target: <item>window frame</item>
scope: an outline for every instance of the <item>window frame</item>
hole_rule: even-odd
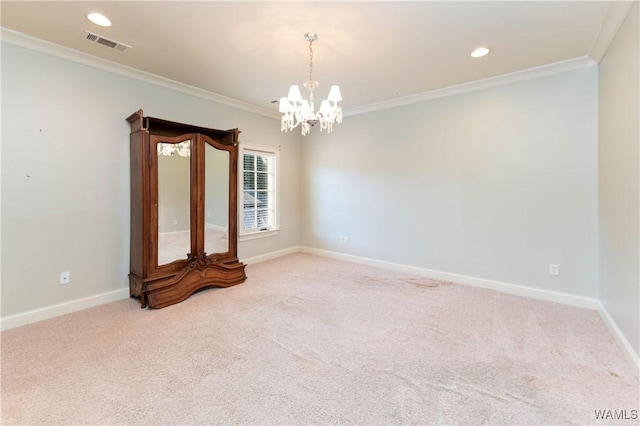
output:
[[[280,159],[279,157],[280,147],[265,146],[243,143],[239,143],[238,170],[238,221],[239,225],[238,230],[238,235],[239,241],[242,241],[278,235],[280,230],[280,171]],[[274,224],[269,230],[245,230],[244,225],[244,158],[245,152],[257,154],[263,153],[275,157],[275,169],[274,173],[275,181],[275,206],[274,213],[275,217]]]

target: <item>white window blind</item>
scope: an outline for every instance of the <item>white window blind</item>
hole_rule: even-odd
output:
[[[277,207],[276,203],[277,167],[277,151],[261,151],[244,148],[242,152],[242,179],[241,222],[241,234],[273,230],[277,228]]]

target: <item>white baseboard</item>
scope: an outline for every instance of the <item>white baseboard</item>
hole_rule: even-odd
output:
[[[636,376],[640,376],[640,359],[627,339],[600,300],[593,298],[565,293],[512,284],[422,268],[399,264],[335,252],[307,247],[302,247],[301,252],[378,267],[386,269],[439,279],[467,285],[491,289],[506,293],[540,300],[549,301],[582,308],[592,309],[598,311],[607,327],[631,364],[632,370]]]
[[[178,234],[182,234],[184,233],[189,234],[190,232],[190,230],[180,230],[176,231],[171,231],[163,232],[159,232],[159,236],[172,235]]]
[[[1,330],[6,330],[59,316],[96,306],[119,300],[125,299],[129,297],[129,288],[124,288],[86,297],[72,300],[65,302],[47,306],[17,314],[7,316],[0,318],[1,326]]]
[[[209,229],[223,232],[227,232],[227,227],[219,225],[212,223],[206,223],[206,228]]]
[[[276,258],[295,253],[303,251],[301,246],[293,246],[288,248],[260,255],[247,258],[241,259],[242,262],[246,264],[252,264]]]
[[[597,310],[600,314],[604,322],[625,354],[632,364],[636,375],[640,375],[640,359],[605,307],[598,299],[530,287],[428,269],[319,249],[301,246],[293,246],[288,248],[243,259],[244,264],[252,264],[300,252],[388,269],[473,286],[491,289],[505,293],[541,300],[549,301],[572,306]],[[0,318],[1,330],[5,330],[47,319],[107,303],[128,298],[130,293],[128,288],[116,290],[53,305]]]
[[[565,293],[513,284],[440,271],[383,261],[335,252],[305,247],[303,247],[301,252],[312,254],[358,263],[365,264],[386,269],[418,275],[473,286],[496,290],[505,293],[541,300],[550,301],[572,306],[597,310],[599,309],[599,301],[593,298]]]
[[[121,289],[72,300],[12,315],[4,316],[0,318],[0,330],[6,330],[48,319],[104,304],[119,300],[125,299],[129,297],[129,288]],[[301,246],[294,246],[289,248],[268,253],[248,258],[242,261],[246,264],[250,264],[272,259],[301,251]]]
[[[603,304],[598,300],[598,310],[605,324],[610,331],[614,338],[625,354],[631,363],[636,376],[640,377],[640,358],[635,352],[632,346],[628,340],[624,335],[613,318]]]

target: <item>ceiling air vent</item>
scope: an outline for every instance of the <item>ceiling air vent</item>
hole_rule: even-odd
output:
[[[131,46],[115,41],[108,39],[104,37],[88,31],[85,31],[85,39],[92,42],[103,45],[110,48],[123,52],[125,52],[131,48]]]

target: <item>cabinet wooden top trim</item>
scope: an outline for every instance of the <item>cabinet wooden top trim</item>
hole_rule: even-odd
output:
[[[163,136],[178,136],[187,133],[198,133],[206,135],[218,142],[225,145],[236,145],[238,140],[238,136],[240,132],[238,129],[222,130],[208,128],[196,126],[150,117],[144,117],[142,108],[126,119],[131,124],[131,132],[146,130],[151,134]]]

